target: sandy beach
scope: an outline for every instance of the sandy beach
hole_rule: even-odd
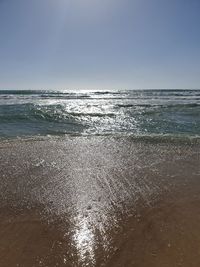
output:
[[[200,0],[150,0],[0,0],[0,186],[0,267],[200,267],[200,29]]]
[[[0,266],[4,267],[55,266],[128,266],[145,267],[200,266],[200,261],[200,217],[199,213],[200,207],[200,158],[199,152],[200,144],[196,143],[162,142],[136,141],[129,138],[93,137],[70,137],[66,138],[55,138],[3,141],[0,145]]]

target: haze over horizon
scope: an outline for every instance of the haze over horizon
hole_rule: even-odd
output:
[[[103,89],[107,90],[116,89],[155,89],[164,88],[169,89],[182,88],[196,89],[200,88],[200,38],[199,31],[200,19],[199,15],[200,1],[196,0],[150,0],[114,0],[34,0],[6,0],[0,0],[0,38],[1,42],[0,49],[0,89],[93,89],[98,90]]]

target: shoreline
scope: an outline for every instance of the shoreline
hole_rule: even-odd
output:
[[[181,144],[132,142],[131,138],[97,138],[74,137],[63,139],[49,139],[41,141],[25,141],[0,144],[0,166],[1,170],[0,179],[0,232],[1,236],[0,265],[5,266],[50,266],[98,266],[134,266],[138,267],[183,266],[198,266],[200,262],[200,256],[198,251],[200,224],[200,217],[198,213],[200,206],[200,185],[199,181],[200,173],[200,146],[196,144]]]
[[[185,192],[175,196],[173,192],[163,199],[159,200],[152,206],[139,207],[130,215],[118,214],[118,225],[112,226],[106,233],[110,238],[111,251],[104,251],[97,240],[102,237],[96,234],[98,248],[95,252],[95,261],[91,262],[88,266],[140,266],[145,267],[150,266],[154,267],[165,266],[190,266],[194,267],[200,265],[200,259],[198,247],[199,242],[200,220],[198,213],[200,206],[200,197],[196,194],[189,195]],[[49,221],[37,210],[32,209],[13,214],[1,209],[0,214],[1,221],[0,225],[1,241],[0,239],[1,255],[0,264],[5,267],[10,266],[42,266],[78,266],[87,266],[88,262],[80,261],[80,255],[76,248],[73,247],[71,243],[73,239],[71,235],[66,236],[66,231],[70,231],[70,225],[66,226],[66,221],[62,222],[57,218],[53,218]],[[200,191],[198,187],[197,194]],[[173,199],[169,198],[173,195]]]

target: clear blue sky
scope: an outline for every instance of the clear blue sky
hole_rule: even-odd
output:
[[[0,89],[30,89],[79,89],[98,89],[173,88],[200,88],[200,0],[0,0]]]

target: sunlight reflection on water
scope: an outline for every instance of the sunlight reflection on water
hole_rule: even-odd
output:
[[[89,223],[89,222],[86,217],[79,216],[76,218],[77,224],[76,229],[73,238],[74,242],[78,252],[78,256],[80,263],[85,264],[83,265],[87,266],[89,262],[91,267],[91,265],[94,266],[95,264],[95,253],[94,249],[95,243],[95,237],[92,228]]]

